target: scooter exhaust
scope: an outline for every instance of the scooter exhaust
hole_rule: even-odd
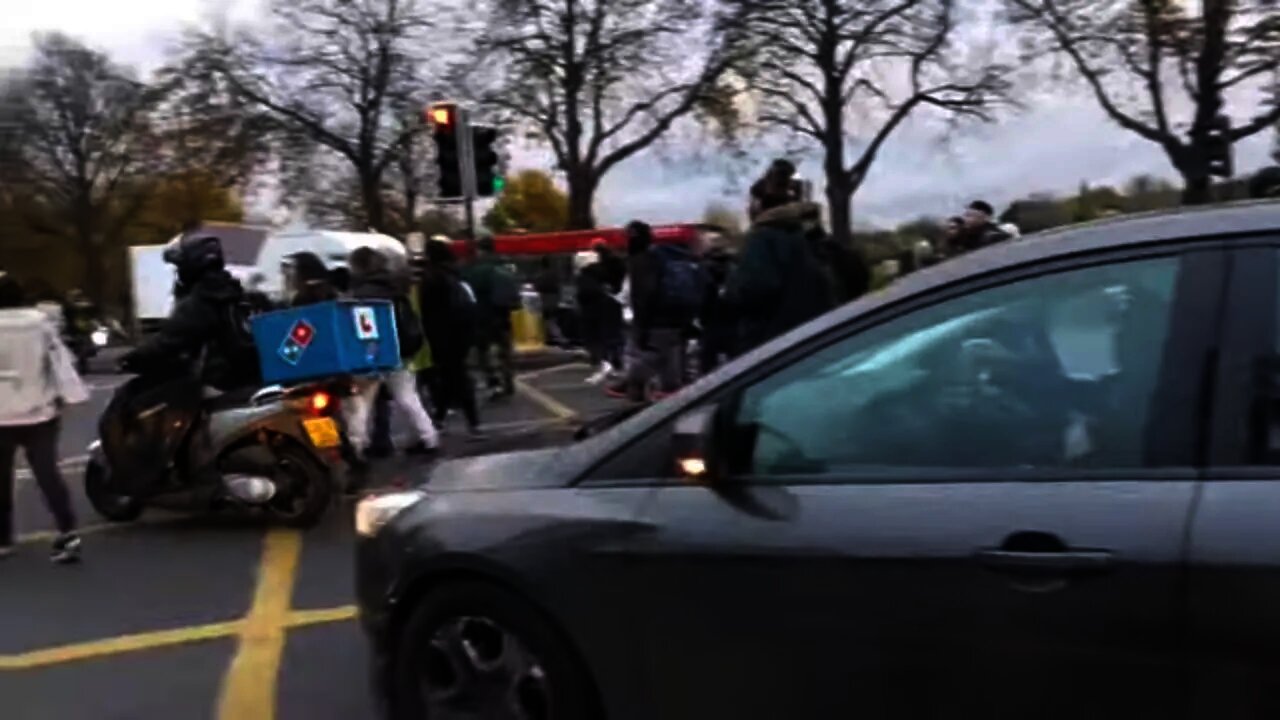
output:
[[[258,505],[266,503],[273,498],[277,490],[276,485],[271,479],[263,476],[240,474],[223,475],[223,484],[229,495],[237,500],[249,504]]]

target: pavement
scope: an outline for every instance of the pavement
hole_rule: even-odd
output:
[[[19,544],[16,555],[0,562],[0,716],[28,720],[112,720],[187,719],[245,720],[369,718],[374,715],[366,678],[366,651],[354,618],[352,575],[352,500],[344,499],[317,528],[304,532],[265,527],[259,522],[234,516],[182,517],[150,510],[137,524],[105,525],[92,513],[79,486],[85,448],[96,435],[96,418],[123,377],[101,373],[87,377],[93,389],[91,402],[67,411],[62,434],[63,465],[85,532],[85,561],[74,566],[53,566],[46,559],[50,525],[33,481],[20,470],[15,492]],[[543,365],[522,373],[517,397],[482,407],[488,440],[466,443],[460,424],[447,425],[446,456],[492,452],[569,442],[577,423],[611,411],[620,405],[582,382],[589,372],[582,364]],[[422,463],[399,457],[379,463],[373,477],[378,484],[422,482],[430,469]]]

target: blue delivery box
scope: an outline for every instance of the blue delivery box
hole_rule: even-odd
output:
[[[264,381],[270,384],[283,384],[332,376],[372,374],[397,368],[401,364],[397,331],[392,303],[384,300],[340,300],[260,314],[252,319],[252,330]]]

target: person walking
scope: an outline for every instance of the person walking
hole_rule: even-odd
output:
[[[0,271],[0,331],[8,336],[0,352],[0,559],[13,553],[16,540],[14,524],[14,461],[17,448],[22,448],[57,529],[50,556],[54,563],[69,563],[79,560],[82,542],[76,531],[77,523],[67,486],[59,470],[57,452],[61,411],[66,405],[86,402],[90,395],[74,369],[74,359],[45,315],[27,304],[21,285],[11,276]]]
[[[735,356],[735,322],[733,310],[724,297],[724,290],[734,265],[734,257],[724,248],[716,247],[706,251],[703,261],[706,283],[703,302],[699,317],[701,332],[699,347],[699,372],[704,375],[712,372],[727,359]]]
[[[483,437],[472,377],[467,366],[469,352],[474,343],[474,328],[477,311],[477,303],[472,291],[461,279],[454,254],[447,243],[432,239],[426,246],[426,260],[419,288],[419,306],[422,310],[423,328],[432,351],[433,366],[429,386],[435,404],[436,420],[442,426],[451,410],[461,410],[467,422],[469,437],[476,440]]]
[[[963,225],[955,239],[958,250],[956,254],[972,251],[1010,239],[1010,235],[999,227],[994,221],[994,208],[984,200],[976,200],[970,204],[963,214]]]
[[[803,190],[801,183],[795,176],[797,169],[793,162],[784,158],[779,158],[773,161],[763,177],[750,187],[750,198],[748,212],[749,219],[753,222],[765,211],[802,200]]]
[[[463,275],[477,299],[477,327],[476,348],[481,372],[485,375],[492,399],[508,397],[514,394],[514,364],[511,325],[511,313],[521,305],[520,288],[513,274],[503,266],[496,254],[493,237],[481,236],[476,243],[477,257]],[[497,364],[495,368],[493,357],[496,353]]]
[[[407,368],[402,366],[379,377],[361,379],[357,383],[357,395],[343,406],[350,440],[357,457],[364,457],[369,445],[369,416],[379,390],[385,386],[393,401],[409,419],[417,437],[417,443],[407,448],[406,453],[431,456],[439,453],[439,435],[421,401],[416,380]],[[368,247],[362,247],[352,252],[349,263],[351,274],[351,294],[353,298],[388,300],[393,303],[402,361],[412,358],[421,348],[426,338],[412,311],[407,296],[395,286],[389,261],[384,255]]]
[[[555,347],[566,345],[566,341],[559,322],[562,291],[560,276],[550,257],[543,257],[540,261],[540,269],[534,280],[534,289],[538,293],[547,345]]]
[[[821,227],[821,207],[814,203],[799,201],[763,212],[747,232],[740,260],[726,287],[726,296],[739,312],[741,351],[750,350],[814,318],[835,306],[835,291],[814,250],[810,235]]]
[[[599,385],[623,366],[622,354],[624,317],[623,305],[617,296],[622,292],[626,269],[606,246],[600,243],[594,250],[596,258],[580,271],[577,281],[577,296],[581,319],[583,341],[588,353],[590,363],[597,371],[585,380],[588,385]]]
[[[628,262],[628,279],[633,316],[631,337],[632,359],[622,380],[605,389],[611,396],[642,400],[655,376],[659,384],[653,399],[660,399],[678,390],[684,380],[683,363],[685,338],[704,301],[705,278],[700,264],[687,246],[675,242],[654,247],[651,228],[643,222],[634,221],[627,226],[631,255]]]

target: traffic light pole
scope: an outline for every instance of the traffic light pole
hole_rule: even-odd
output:
[[[476,239],[476,231],[474,211],[474,202],[476,195],[476,179],[474,165],[474,148],[469,113],[464,108],[460,108],[459,145],[459,150],[465,217],[465,231],[469,242],[474,246]]]

